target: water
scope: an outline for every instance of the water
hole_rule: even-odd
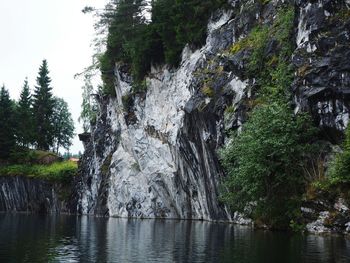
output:
[[[234,262],[238,263],[247,262],[274,262],[278,263],[293,262],[350,262],[350,239],[338,236],[291,235],[281,232],[257,231],[250,228],[225,224],[171,220],[129,220],[125,219],[64,216],[52,216],[0,214],[0,262],[144,262]]]

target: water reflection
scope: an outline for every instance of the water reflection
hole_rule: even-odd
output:
[[[290,235],[281,232],[255,231],[247,227],[242,227],[225,224],[216,224],[205,222],[199,222],[168,220],[129,220],[125,219],[64,216],[43,216],[0,214],[0,262],[239,262],[350,262],[350,241],[344,237],[303,235]]]

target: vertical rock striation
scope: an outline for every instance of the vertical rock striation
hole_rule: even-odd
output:
[[[77,209],[79,213],[124,217],[201,219],[210,220],[235,220],[219,200],[220,183],[224,175],[218,160],[218,150],[225,142],[229,130],[239,129],[246,119],[256,92],[254,79],[247,79],[244,69],[250,52],[245,50],[233,54],[228,51],[232,44],[247,36],[257,24],[272,24],[279,9],[287,3],[294,5],[296,13],[293,62],[296,69],[292,90],[294,99],[295,111],[311,111],[316,122],[323,130],[329,140],[334,141],[340,138],[349,120],[350,61],[349,2],[323,0],[315,1],[233,1],[229,11],[219,11],[214,14],[208,26],[208,36],[205,46],[193,52],[189,47],[184,48],[181,65],[175,70],[167,67],[153,68],[147,79],[147,92],[132,93],[132,81],[124,65],[116,65],[115,76],[116,97],[99,98],[100,115],[90,137],[85,139],[85,152],[81,166],[81,175],[77,188]],[[273,52],[273,39],[271,41],[268,52]]]
[[[45,213],[76,212],[70,206],[70,202],[66,200],[62,196],[64,192],[69,195],[70,189],[65,189],[65,187],[57,183],[52,183],[42,180],[29,178],[18,176],[0,176],[0,212],[30,212]]]

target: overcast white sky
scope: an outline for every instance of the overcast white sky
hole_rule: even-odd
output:
[[[82,80],[75,80],[74,75],[82,70],[91,63],[91,57],[93,53],[91,43],[94,36],[93,19],[91,15],[84,15],[81,11],[86,5],[100,7],[104,6],[106,0],[0,0],[0,85],[4,84],[9,91],[12,98],[17,100],[24,80],[28,76],[30,86],[33,91],[39,67],[43,59],[47,59],[52,81],[53,92],[55,96],[64,98],[68,103],[76,124],[76,133],[82,132],[81,126],[77,120],[80,113]],[[71,152],[76,153],[84,148],[76,136]]]

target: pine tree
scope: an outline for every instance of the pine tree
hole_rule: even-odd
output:
[[[13,103],[10,98],[8,90],[7,91],[3,85],[0,92],[0,158],[7,158],[15,146],[16,142],[14,132],[14,107]]]
[[[68,105],[63,99],[59,98],[54,98],[54,110],[52,119],[54,128],[54,150],[58,153],[60,147],[69,150],[69,148],[72,144],[72,139],[74,135],[74,123],[71,115],[68,109]]]
[[[52,92],[52,87],[50,86],[51,80],[49,76],[49,72],[47,62],[46,60],[43,60],[42,64],[39,69],[37,80],[37,86],[35,86],[33,104],[33,109],[35,128],[35,133],[36,145],[38,149],[49,150],[53,145],[54,135],[54,129],[52,121],[53,113],[54,102]]]
[[[22,146],[27,147],[34,142],[33,125],[32,99],[29,87],[27,78],[26,78],[21,92],[19,102],[18,100],[18,105],[16,117],[17,121],[16,130],[16,134],[18,143]]]

